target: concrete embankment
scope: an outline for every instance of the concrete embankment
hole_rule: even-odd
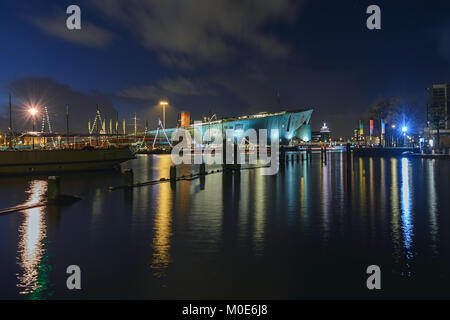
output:
[[[374,147],[376,148],[354,148],[353,150],[353,154],[354,156],[365,157],[376,157],[391,156],[393,157],[402,156],[404,152],[407,152],[420,153],[420,149],[418,148],[378,148]]]

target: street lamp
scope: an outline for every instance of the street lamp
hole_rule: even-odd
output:
[[[391,135],[391,145],[394,146],[394,141],[395,131],[396,125],[394,124],[391,125],[392,130]],[[397,144],[396,142],[395,147]]]
[[[158,103],[163,107],[163,127],[165,130],[165,108],[168,104],[168,102],[163,100]]]
[[[29,109],[29,112],[33,117],[37,114],[38,110],[34,107],[33,107]]]
[[[33,107],[32,107],[28,109],[28,111],[30,114],[32,118],[32,130],[34,134],[35,128],[35,117],[38,112],[37,108]],[[34,151],[34,136],[33,134],[32,141],[32,148]]]
[[[405,146],[405,135],[406,137],[407,128],[406,126],[402,126],[401,130],[403,133],[403,146]]]

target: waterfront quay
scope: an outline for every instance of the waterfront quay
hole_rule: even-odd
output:
[[[387,157],[394,156],[399,156],[406,155],[412,153],[421,154],[419,148],[411,147],[389,147],[385,148],[379,147],[355,147],[353,150],[353,155],[358,156],[374,157],[387,156]]]
[[[122,170],[133,169],[133,182],[162,181],[156,184],[110,190],[110,186],[124,186],[124,174],[118,171],[61,174],[61,193],[80,197],[79,201],[66,206],[46,205],[0,215],[0,250],[2,254],[0,297],[11,299],[150,298],[154,299],[283,298],[449,298],[450,273],[448,208],[450,204],[447,194],[450,165],[447,160],[421,159],[402,157],[348,157],[347,151],[327,151],[324,157],[321,152],[312,152],[310,160],[298,161],[289,156],[276,175],[263,176],[260,168],[242,167],[238,174],[218,166],[206,166],[206,175],[193,179],[188,178],[199,173],[200,165],[182,165],[177,167],[177,176],[187,178],[171,183],[160,178],[170,178],[171,155],[140,155],[122,165]],[[5,208],[21,204],[33,205],[45,197],[49,181],[47,176],[4,177],[0,189],[0,207]],[[375,264],[381,267],[383,289],[375,295],[366,288],[366,267]],[[82,290],[72,291],[66,289],[66,267],[75,264],[80,267],[83,275]]]

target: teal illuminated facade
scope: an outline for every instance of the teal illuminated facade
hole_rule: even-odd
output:
[[[226,118],[213,121],[196,123],[187,128],[190,132],[195,128],[200,128],[203,137],[207,129],[218,129],[222,131],[222,134],[225,138],[226,130],[230,129],[235,131],[236,138],[240,139],[248,129],[254,129],[258,133],[258,129],[267,129],[268,143],[271,144],[271,139],[276,138],[271,130],[275,128],[279,130],[280,145],[288,145],[294,139],[299,139],[304,142],[311,142],[311,131],[310,120],[313,110],[311,109],[302,109],[304,110],[287,111],[283,111],[275,113],[260,113],[251,115],[247,115],[233,118]],[[172,133],[176,128],[165,129],[169,139]],[[149,131],[149,136],[154,136],[157,130]],[[191,135],[193,138],[193,131]]]

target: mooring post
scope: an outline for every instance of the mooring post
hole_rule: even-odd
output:
[[[284,167],[285,165],[285,151],[283,147],[281,146],[280,145],[279,152],[279,165],[280,167]]]
[[[222,166],[223,170],[226,170],[228,168],[226,160],[226,149],[227,143],[226,139],[223,139],[222,150]]]
[[[351,144],[349,143],[347,143],[346,148],[346,154],[347,168],[349,169],[351,165]]]
[[[132,187],[133,185],[134,176],[133,171],[132,169],[124,169],[120,172],[122,173],[124,185],[127,187]]]
[[[304,154],[302,152],[301,156],[301,160],[303,163],[304,159]]]
[[[177,172],[176,167],[177,166],[174,165],[170,166],[170,179],[171,181],[175,181],[176,179],[176,174]]]
[[[205,175],[206,173],[206,166],[204,162],[200,164],[199,173],[201,175]]]
[[[238,147],[237,140],[234,144],[234,162],[233,169],[238,172],[240,172],[241,167],[240,160],[239,148]],[[238,162],[238,158],[239,156],[239,160]]]
[[[351,145],[352,144],[348,143],[347,142],[346,149],[347,154],[350,154],[351,152]]]
[[[57,200],[60,196],[61,194],[60,177],[58,176],[49,176],[48,179],[47,194],[47,198],[49,201],[53,201]]]

